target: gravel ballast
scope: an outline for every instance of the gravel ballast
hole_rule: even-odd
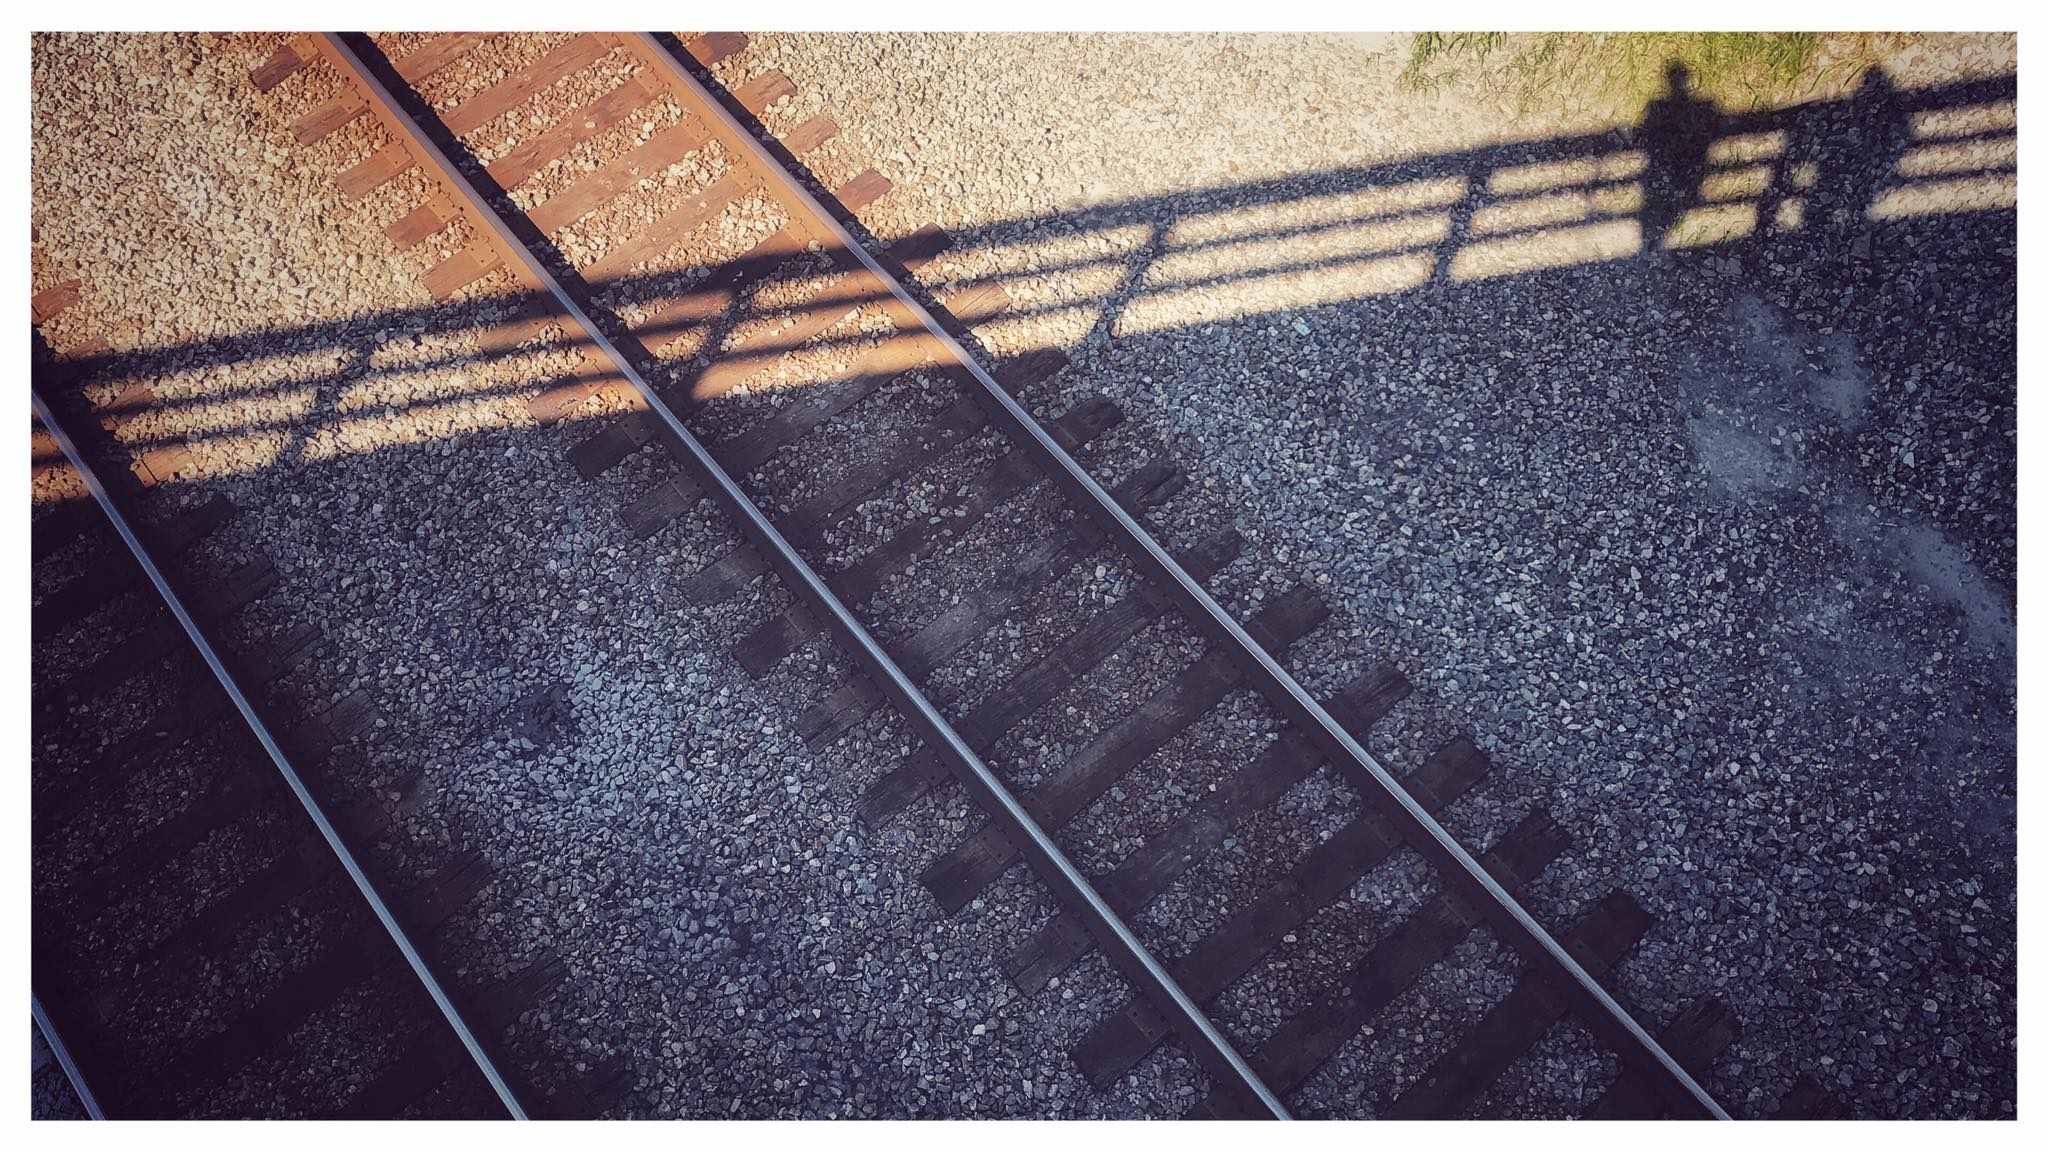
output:
[[[1653,1020],[1709,992],[1734,1004],[1745,1032],[1715,1068],[1715,1088],[1739,1115],[1765,1114],[1797,1073],[1814,1074],[1858,1116],[2000,1116],[2014,1111],[2014,236],[2009,187],[1921,186],[1908,209],[1817,219],[1768,246],[1734,241],[1645,256],[1600,230],[1555,229],[1526,247],[1520,275],[1419,277],[1398,260],[1276,277],[1258,266],[1345,259],[1417,243],[1416,224],[1360,226],[1273,254],[1201,255],[1236,230],[1303,228],[1378,211],[1453,203],[1438,157],[1508,139],[1571,162],[1571,138],[1628,125],[1629,115],[1512,110],[1470,82],[1419,95],[1399,84],[1405,37],[844,35],[765,35],[716,70],[728,86],[773,67],[793,77],[801,98],[764,119],[775,130],[828,106],[846,127],[820,178],[875,164],[898,188],[859,215],[884,240],[937,220],[965,241],[924,280],[994,278],[1031,306],[980,334],[998,354],[1054,345],[1075,354],[1062,395],[1106,395],[1130,417],[1104,454],[1164,445],[1197,479],[1173,523],[1237,523],[1264,571],[1225,574],[1226,591],[1309,578],[1336,598],[1337,617],[1288,662],[1317,691],[1330,692],[1374,657],[1398,662],[1419,689],[1374,742],[1394,762],[1463,727],[1496,757],[1495,786],[1453,811],[1453,829],[1480,842],[1538,802],[1575,835],[1574,849],[1536,883],[1530,905],[1552,925],[1619,884],[1659,918],[1620,976],[1620,989]],[[1901,92],[2012,73],[2010,37],[1921,37],[1884,59],[1885,81]],[[1839,82],[1815,93],[1821,175],[1854,185],[1895,128]],[[1516,1079],[1539,1111],[1568,1111],[1601,1084],[1561,1036]],[[1993,96],[1947,115],[1993,128],[1964,162],[1908,155],[1899,171],[1928,179],[2006,154],[2011,111]],[[1357,1075],[1317,1077],[1303,1108],[1350,1116],[1387,1103]],[[1507,991],[1499,982],[1437,997],[1464,1017]],[[1397,1036],[1441,1030],[1424,1016],[1385,1020]]]
[[[538,1081],[553,1085],[617,1056],[633,1075],[618,1116],[1142,1115],[1152,1108],[1136,1089],[1099,1097],[1078,1080],[1055,1034],[1081,1024],[1052,1006],[1018,1006],[976,925],[941,917],[914,881],[921,845],[890,852],[849,818],[862,789],[903,755],[903,737],[879,722],[814,756],[792,732],[799,711],[844,677],[814,651],[758,684],[727,655],[740,631],[788,602],[768,585],[711,608],[683,603],[676,584],[738,540],[706,505],[645,543],[627,534],[616,511],[669,467],[645,455],[594,483],[579,479],[563,454],[589,427],[535,428],[523,404],[561,365],[544,353],[488,364],[429,321],[467,313],[431,302],[420,276],[439,252],[397,253],[379,229],[408,205],[404,177],[359,205],[342,198],[331,177],[383,141],[362,121],[311,148],[295,144],[286,126],[336,90],[332,74],[305,74],[264,97],[245,78],[280,43],[277,37],[50,36],[35,41],[37,288],[80,275],[86,299],[45,328],[59,351],[95,336],[138,354],[119,370],[152,379],[162,402],[123,436],[183,438],[195,460],[167,502],[227,494],[240,511],[202,554],[219,571],[260,554],[278,564],[282,586],[236,624],[257,639],[301,622],[320,626],[333,648],[290,681],[307,706],[355,690],[376,701],[378,731],[338,757],[337,791],[367,798],[417,776],[421,800],[376,854],[397,877],[424,876],[465,846],[485,852],[496,879],[445,931],[463,979],[496,978],[551,950],[566,962],[565,988],[516,1027],[509,1046]],[[1016,878],[1000,900],[1013,910],[1043,899]],[[177,109],[176,133],[162,131],[165,101]]]
[[[1575,837],[1528,899],[1554,926],[1619,885],[1658,917],[1618,987],[1657,1021],[1699,994],[1727,997],[1745,1024],[1712,1082],[1739,1115],[1765,1114],[1797,1073],[1816,1074],[1859,1115],[2010,1115],[2014,1102],[2012,213],[1925,214],[1860,231],[1658,257],[1616,255],[1609,234],[1567,238],[1548,271],[1411,285],[1401,259],[1252,278],[1230,269],[1231,244],[1177,253],[1182,242],[1376,211],[1353,184],[1318,192],[1318,173],[1420,157],[1408,200],[1441,205],[1427,159],[1502,135],[1497,109],[1398,89],[1399,41],[1346,38],[763,36],[717,70],[728,86],[779,67],[799,95],[763,118],[784,130],[828,107],[845,130],[811,159],[828,184],[873,165],[896,184],[860,218],[885,240],[937,221],[964,242],[921,277],[935,290],[997,275],[1020,306],[982,333],[996,353],[1061,346],[1076,364],[1028,402],[1046,416],[1091,393],[1117,401],[1127,420],[1086,458],[1109,479],[1163,450],[1192,480],[1154,519],[1177,548],[1234,525],[1248,544],[1214,586],[1241,614],[1306,581],[1334,612],[1286,661],[1323,696],[1386,659],[1417,689],[1374,733],[1374,750],[1403,770],[1460,730],[1494,754],[1495,776],[1448,819],[1475,846],[1543,806]],[[342,759],[341,790],[382,794],[417,774],[423,801],[379,850],[388,868],[421,875],[464,846],[485,851],[497,879],[448,932],[467,976],[497,976],[548,950],[566,961],[564,991],[515,1028],[511,1048],[545,1082],[618,1057],[633,1073],[619,1116],[1124,1116],[1177,1114],[1207,1087],[1178,1050],[1163,1049],[1105,1094],[1088,1089],[1064,1050],[1125,994],[1099,958],[1034,997],[1018,996],[996,965],[1049,911],[1039,884],[1019,869],[946,918],[916,882],[930,857],[982,822],[957,792],[938,792],[879,830],[850,816],[865,787],[908,753],[901,724],[880,717],[814,754],[793,725],[847,670],[816,644],[757,682],[729,658],[731,641],[790,602],[771,582],[713,607],[686,603],[679,584],[738,540],[708,504],[636,542],[616,510],[671,469],[650,453],[587,483],[562,458],[587,427],[536,428],[523,403],[562,365],[545,350],[491,363],[429,321],[488,307],[489,281],[435,306],[420,279],[439,252],[397,253],[380,228],[419,198],[416,172],[354,204],[331,177],[383,142],[367,120],[305,147],[286,128],[339,84],[317,68],[262,96],[245,81],[277,37],[36,37],[33,56],[35,288],[81,275],[86,300],[47,327],[57,348],[105,338],[167,402],[123,435],[182,438],[196,462],[170,499],[226,493],[242,511],[205,553],[218,566],[267,555],[284,575],[248,632],[317,623],[335,650],[291,681],[308,705],[357,689],[376,699],[381,726]],[[1513,961],[1483,932],[1350,1044],[1294,1101],[1311,1115],[1371,1116],[1513,983]],[[1433,889],[1411,857],[1397,856],[1279,955],[1293,973],[1234,991],[1217,1008],[1233,1034],[1256,1040],[1302,1003],[1310,968],[1349,956]],[[1322,774],[1140,925],[1157,942],[1230,907],[1357,804]],[[1561,1030],[1516,1068],[1485,1112],[1570,1114],[1611,1074],[1584,1034]],[[1007,757],[1072,749],[1167,673],[1136,654],[1011,734]],[[1266,739],[1271,717],[1233,702],[1145,790],[1203,786]],[[1895,84],[2009,72],[2009,39],[1916,46]],[[1022,634],[944,674],[945,694],[966,705],[1044,637]],[[1100,604],[1129,593],[1130,575],[1106,555],[1041,592],[1044,603]],[[1080,856],[1107,864],[1130,831],[1098,809],[1072,833]],[[914,624],[957,575],[920,573],[884,593]],[[1337,228],[1322,261],[1415,243]],[[657,204],[716,174],[715,155],[647,190]],[[1537,120],[1513,131],[1535,139],[1609,126]],[[1214,209],[1183,220],[1174,193],[1212,189]],[[1127,279],[1124,262],[1152,252],[1162,279]],[[967,551],[1014,547],[995,523]],[[1231,195],[1262,180],[1287,203]],[[1198,651],[1170,626],[1158,645]]]

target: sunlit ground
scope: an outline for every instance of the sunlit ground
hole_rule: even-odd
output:
[[[1004,273],[940,285],[951,300],[999,285],[1010,306],[978,334],[1008,354],[1063,341],[1052,334],[1101,328],[1116,335],[1159,332],[1565,267],[1644,258],[1649,252],[1765,243],[1815,229],[1848,246],[1875,223],[1942,215],[2016,209],[2016,82],[2011,78],[1897,91],[1880,79],[1846,100],[1736,116],[1704,111],[1710,132],[1679,144],[1622,131],[1505,144],[1284,179],[1215,186],[1091,209],[1018,244],[1016,221],[954,231],[956,250]],[[472,293],[420,314],[391,314],[382,339],[363,340],[364,323],[297,328],[299,352],[250,359],[246,340],[79,355],[101,408],[118,422],[138,380],[150,385],[117,433],[135,449],[177,450],[179,474],[192,478],[381,449],[529,421],[523,402],[534,380],[618,383],[598,357],[554,327],[541,339],[497,326],[506,301]],[[877,306],[846,277],[790,268],[738,303],[689,299],[709,269],[627,269],[592,285],[629,323],[651,315],[687,316],[634,331],[670,374],[700,398],[810,386],[918,358]],[[1895,156],[1881,179],[1853,178],[1844,169],[1867,156],[1832,157],[1824,149],[1845,103]],[[783,334],[822,309],[829,321],[794,344]],[[699,376],[693,356],[719,347],[717,371]]]

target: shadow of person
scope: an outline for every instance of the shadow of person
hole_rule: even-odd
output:
[[[1641,214],[1644,251],[1649,252],[1669,248],[1673,229],[1700,197],[1700,187],[1706,168],[1706,155],[1720,114],[1713,104],[1692,94],[1690,72],[1682,62],[1672,61],[1666,67],[1666,91],[1648,104],[1636,131],[1637,141],[1647,156]]]
[[[1911,144],[1910,113],[1884,71],[1874,67],[1868,71],[1854,94],[1829,117],[1828,132],[1810,148],[1816,172],[1808,194],[1805,219],[1830,246],[1858,258],[1869,258],[1869,210],[1893,181],[1898,162]]]

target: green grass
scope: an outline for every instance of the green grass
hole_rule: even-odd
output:
[[[1826,87],[1850,88],[1886,47],[1903,42],[1903,37],[1875,33],[1828,37],[1827,53],[1820,33],[1519,33],[1415,33],[1401,80],[1413,91],[1432,91],[1469,77],[1488,91],[1508,99],[1518,115],[1536,111],[1602,111],[1633,115],[1664,90],[1666,66],[1675,60],[1689,68],[1693,92],[1732,110],[1753,110],[1809,96]]]

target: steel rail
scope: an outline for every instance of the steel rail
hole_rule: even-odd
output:
[[[994,378],[984,366],[765,148],[655,35],[635,32],[641,56],[661,61],[668,78],[691,93],[723,144],[744,154],[774,187],[770,189],[788,210],[806,212],[890,291],[894,305],[912,315],[978,383],[984,401],[1025,445],[1036,452],[1084,511],[1112,532],[1150,577],[1171,593],[1204,632],[1236,653],[1263,694],[1288,717],[1304,727],[1334,764],[1368,778],[1395,807],[1409,841],[1467,887],[1485,895],[1480,911],[1531,962],[1550,971],[1586,1013],[1586,1022],[1616,1047],[1620,1055],[1659,1073],[1659,1089],[1678,1110],[1729,1120],[1729,1114],[1498,881],[1221,606]]]
[[[31,991],[32,1018],[69,1081],[90,1119],[107,1120],[106,1116],[65,1042],[36,995]]]
[[[428,965],[371,881],[191,612],[155,562],[148,549],[32,380],[31,400],[38,417],[93,496],[235,706],[415,974],[513,1118],[527,1119],[527,1110],[497,1068]]]
[[[508,224],[338,33],[320,33],[316,42],[361,88],[428,171],[436,171],[486,225],[504,254],[546,289],[654,413],[705,491],[726,507],[786,581],[833,628],[871,678],[904,714],[925,743],[950,763],[983,808],[1001,824],[1047,886],[1090,925],[1107,956],[1149,996],[1215,1078],[1234,1082],[1261,1108],[1275,1119],[1291,1119],[1284,1105],[1049,836],[746,493],[689,430],[660,395],[551,272],[510,229]]]

